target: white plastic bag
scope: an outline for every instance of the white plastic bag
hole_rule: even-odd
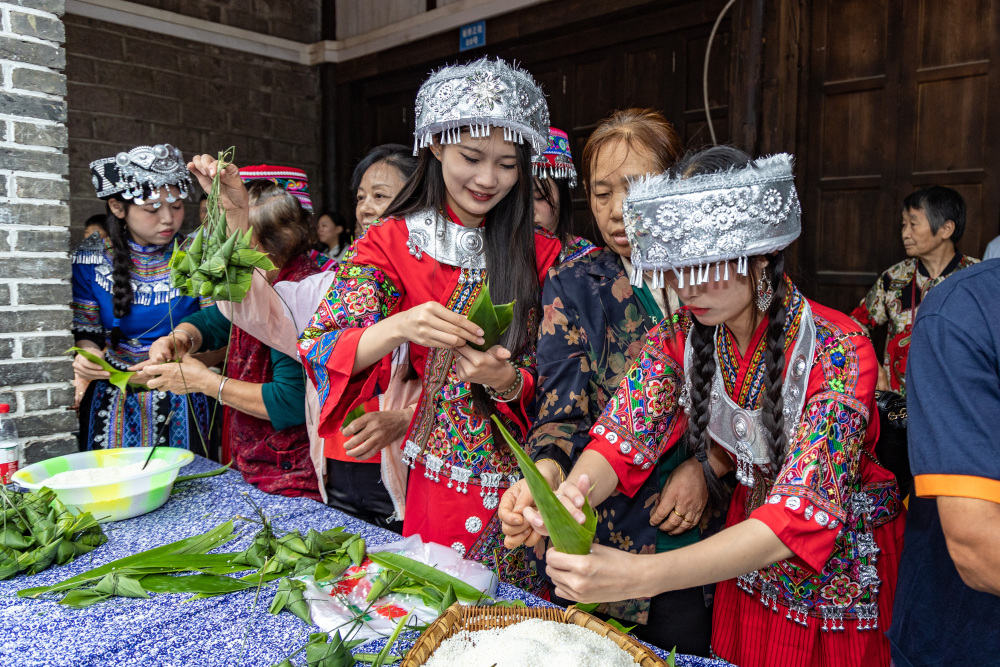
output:
[[[412,610],[411,624],[426,625],[438,617],[438,610],[427,606],[418,594],[391,593],[380,598],[370,605],[366,600],[373,583],[383,569],[366,557],[361,565],[351,567],[335,582],[316,583],[312,577],[302,578],[306,585],[305,599],[308,603],[312,620],[322,631],[331,632],[339,629],[345,639],[371,639],[390,635],[400,619]],[[498,581],[496,575],[488,568],[476,562],[464,559],[453,549],[439,544],[423,542],[418,534],[389,544],[370,547],[368,552],[393,552],[432,566],[473,586],[491,596],[495,596]],[[357,621],[361,621],[359,627],[353,627]]]

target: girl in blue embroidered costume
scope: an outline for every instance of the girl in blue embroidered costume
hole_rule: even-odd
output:
[[[882,632],[890,623],[904,518],[895,478],[874,459],[878,422],[874,393],[878,365],[873,347],[848,316],[805,299],[784,273],[784,248],[800,234],[800,209],[787,154],[753,161],[735,149],[721,146],[687,158],[672,172],[634,182],[625,203],[625,222],[632,244],[633,284],[652,270],[658,283],[673,285],[686,305],[651,331],[645,345],[590,432],[590,442],[558,491],[575,514],[588,491],[593,506],[617,490],[634,495],[661,459],[686,446],[701,464],[710,490],[718,494],[720,475],[734,469],[737,481],[724,530],[696,544],[653,555],[637,555],[596,545],[590,555],[575,556],[548,551],[547,568],[559,595],[581,601],[615,600],[718,582],[713,611],[712,651],[740,667],[816,667],[890,665],[889,645]],[[532,506],[518,518],[544,534],[544,523]],[[523,526],[511,523],[510,534],[522,535]]]
[[[169,284],[169,259],[184,216],[183,201],[190,194],[191,182],[180,151],[169,144],[137,147],[91,163],[92,179],[98,197],[107,201],[109,238],[105,240],[96,235],[87,239],[73,255],[73,333],[77,345],[103,358],[114,367],[124,370],[147,359],[150,344],[200,307],[199,300],[181,296]],[[78,354],[74,360],[75,384],[88,386],[79,400],[81,424],[79,435],[81,449],[162,445],[189,448],[191,439],[207,434],[208,417],[207,402],[203,395],[182,396],[130,386],[123,392],[106,381],[110,374]],[[133,379],[141,382],[145,377],[138,373]]]

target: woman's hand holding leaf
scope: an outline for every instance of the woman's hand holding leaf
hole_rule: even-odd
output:
[[[643,566],[637,559],[650,557],[630,553],[619,549],[595,544],[589,554],[581,555],[566,554],[551,548],[546,554],[546,572],[555,584],[555,594],[561,597],[582,602],[603,602],[624,599],[647,597],[651,594],[648,578],[650,565]]]
[[[100,380],[106,380],[110,378],[110,373],[97,363],[91,360],[81,353],[74,356],[73,367],[76,377],[87,381]],[[105,350],[93,349],[86,350],[96,356],[103,359],[105,354]]]
[[[504,546],[509,549],[513,549],[523,544],[528,547],[533,547],[543,539],[544,535],[535,529],[524,517],[525,508],[534,506],[534,501],[526,480],[522,478],[509,488],[501,498],[498,508],[498,515],[504,535]]]
[[[149,348],[149,360],[128,368],[133,371],[139,371],[148,366],[161,364],[180,359],[190,351],[191,343],[190,335],[177,335],[172,333],[155,340]]]
[[[522,544],[528,547],[533,547],[541,541],[544,535],[534,529],[524,516],[524,511],[526,507],[536,508],[535,503],[526,479],[522,478],[509,488],[501,498],[498,510],[498,516],[501,520],[502,530],[505,536],[504,544],[510,550]],[[535,463],[537,469],[554,490],[560,483],[561,472],[552,460],[542,460]]]
[[[496,344],[485,352],[477,351],[470,346],[466,345],[455,350],[456,359],[455,366],[456,373],[462,381],[484,385],[499,391],[510,388],[516,380],[516,374],[520,372],[508,362],[511,356],[510,351]]]
[[[426,347],[449,348],[460,348],[470,343],[483,343],[483,330],[464,316],[449,309],[437,302],[428,302],[395,315],[396,334],[400,342],[407,341]]]
[[[240,229],[244,230],[249,226],[248,207],[248,193],[239,175],[239,167],[228,162],[220,176],[219,201],[227,213],[226,220],[230,229]],[[195,155],[188,164],[188,169],[198,179],[199,183],[206,192],[210,192],[212,188],[212,182],[218,170],[219,160],[211,155],[207,154]]]
[[[587,518],[582,510],[590,488],[590,480],[588,475],[582,474],[575,483],[568,481],[562,483],[556,490],[556,496],[567,509],[572,517],[580,524],[584,524]],[[533,506],[526,506],[524,510],[524,516],[536,531],[544,535],[550,535],[539,511]]]
[[[179,363],[167,363],[147,366],[142,370],[150,378],[147,384],[148,388],[171,392],[179,395],[199,392],[211,395],[217,388],[221,378],[202,363],[190,355],[186,355]]]

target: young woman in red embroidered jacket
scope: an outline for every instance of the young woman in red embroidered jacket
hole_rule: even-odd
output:
[[[408,342],[410,364],[424,385],[404,446],[404,459],[412,469],[407,486],[403,535],[420,534],[424,540],[445,544],[496,569],[503,580],[530,588],[535,582],[521,551],[505,551],[495,514],[499,493],[516,479],[517,465],[504,444],[493,437],[490,415],[499,415],[509,428],[525,437],[529,423],[527,413],[534,392],[533,355],[541,280],[558,255],[561,244],[549,234],[534,231],[532,211],[531,149],[542,151],[547,143],[548,111],[541,91],[528,74],[499,60],[482,60],[437,71],[421,87],[416,100],[418,168],[382,219],[372,225],[337,269],[338,275],[300,340],[299,353],[318,388],[322,410],[320,434],[335,432],[349,412],[387,386],[390,375],[389,353]],[[515,301],[513,323],[497,344],[483,353],[469,346],[483,343],[483,331],[465,316],[487,282],[494,304]]]
[[[547,570],[560,596],[582,601],[610,601],[718,582],[713,613],[712,649],[716,655],[742,667],[789,667],[890,665],[889,645],[882,631],[889,626],[902,540],[904,512],[894,477],[874,460],[879,421],[874,394],[878,366],[873,347],[847,316],[805,299],[784,273],[784,249],[800,232],[800,211],[788,155],[752,161],[738,150],[722,146],[690,157],[671,172],[633,183],[625,205],[625,221],[633,249],[634,281],[650,269],[676,289],[685,306],[655,329],[591,432],[591,442],[557,492],[579,521],[585,492],[594,506],[616,490],[634,494],[660,458],[685,444],[701,463],[710,489],[718,490],[719,476],[735,468],[737,482],[724,531],[696,544],[656,555],[638,555],[596,545],[588,556],[547,553]],[[537,543],[546,527],[521,486],[508,492],[519,502],[502,515],[509,542]]]

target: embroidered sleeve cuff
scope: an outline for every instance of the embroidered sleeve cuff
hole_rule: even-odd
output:
[[[821,572],[834,550],[836,540],[842,527],[842,519],[816,505],[807,497],[776,493],[771,495],[763,505],[751,513],[751,517],[764,522],[796,556],[795,564],[804,566],[815,572]]]
[[[318,339],[300,341],[299,349],[307,373],[317,388],[321,410],[319,434],[324,437],[329,437],[339,428],[348,411],[354,406],[371,398],[380,392],[379,388],[387,388],[391,370],[391,354],[385,357],[371,367],[351,376],[359,342],[364,330],[360,328],[351,328],[329,333]]]
[[[609,431],[599,423],[591,431],[591,441],[586,449],[595,451],[602,455],[614,469],[619,481],[617,488],[630,497],[634,497],[635,493],[639,490],[653,469],[653,463],[636,450],[628,443],[618,438],[617,434]]]
[[[927,498],[934,498],[940,496],[965,497],[990,501],[996,503],[1000,503],[1000,480],[966,475],[938,474],[915,475],[914,482],[916,496]]]

